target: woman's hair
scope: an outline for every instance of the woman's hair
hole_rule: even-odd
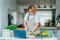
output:
[[[36,7],[34,5],[30,5],[28,8],[28,12],[30,8],[31,9],[33,6],[36,10]]]

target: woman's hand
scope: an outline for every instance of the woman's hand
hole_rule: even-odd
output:
[[[35,23],[35,25],[33,29],[32,28],[32,32],[36,31],[38,29],[39,25],[39,23]]]
[[[31,33],[32,32],[28,31],[27,34],[30,35]]]

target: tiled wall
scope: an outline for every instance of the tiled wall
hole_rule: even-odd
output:
[[[41,11],[36,11],[39,13],[40,17],[40,23],[43,27],[45,24],[45,23],[47,20],[51,20],[52,18],[52,11],[50,10],[43,10]]]

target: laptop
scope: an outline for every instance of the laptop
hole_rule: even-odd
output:
[[[26,38],[26,30],[14,30],[14,38]]]

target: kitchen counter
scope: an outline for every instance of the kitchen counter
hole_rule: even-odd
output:
[[[17,38],[9,37],[10,36],[7,37],[3,36],[5,37],[0,37],[0,40],[4,39],[5,40],[5,39],[8,40],[20,40],[22,38]],[[44,38],[39,37],[38,39],[41,40],[54,40],[52,39],[57,40],[57,38],[53,36],[51,37],[42,37]],[[33,38],[29,35],[27,35],[27,39],[29,40],[33,39],[38,40],[36,39],[38,38]],[[4,32],[4,34],[5,34],[5,33]],[[22,40],[23,40],[24,39],[22,39]]]
[[[40,29],[56,29],[56,27],[40,27]]]
[[[52,39],[57,40],[57,38],[56,37],[52,37],[48,38],[49,37],[45,37],[43,38],[37,38],[40,40],[54,40]],[[12,40],[20,40],[22,38],[17,38],[5,37],[0,37],[1,40],[3,39]],[[40,29],[48,29],[46,30],[50,29],[51,31],[51,29],[55,30],[57,28],[55,27],[40,27]],[[28,40],[34,39],[38,39],[36,38],[32,38],[28,36],[27,37]],[[16,28],[19,30],[24,30],[24,28]]]
[[[54,40],[52,39],[57,40],[57,38],[55,37],[51,37],[53,38],[42,38],[44,39],[38,38],[40,39],[34,38],[29,38],[25,40]],[[10,38],[4,37],[0,37],[0,40],[24,40],[26,39],[16,38]]]
[[[39,27],[39,29],[56,29],[56,27]],[[24,30],[24,28],[16,28],[19,30]]]

